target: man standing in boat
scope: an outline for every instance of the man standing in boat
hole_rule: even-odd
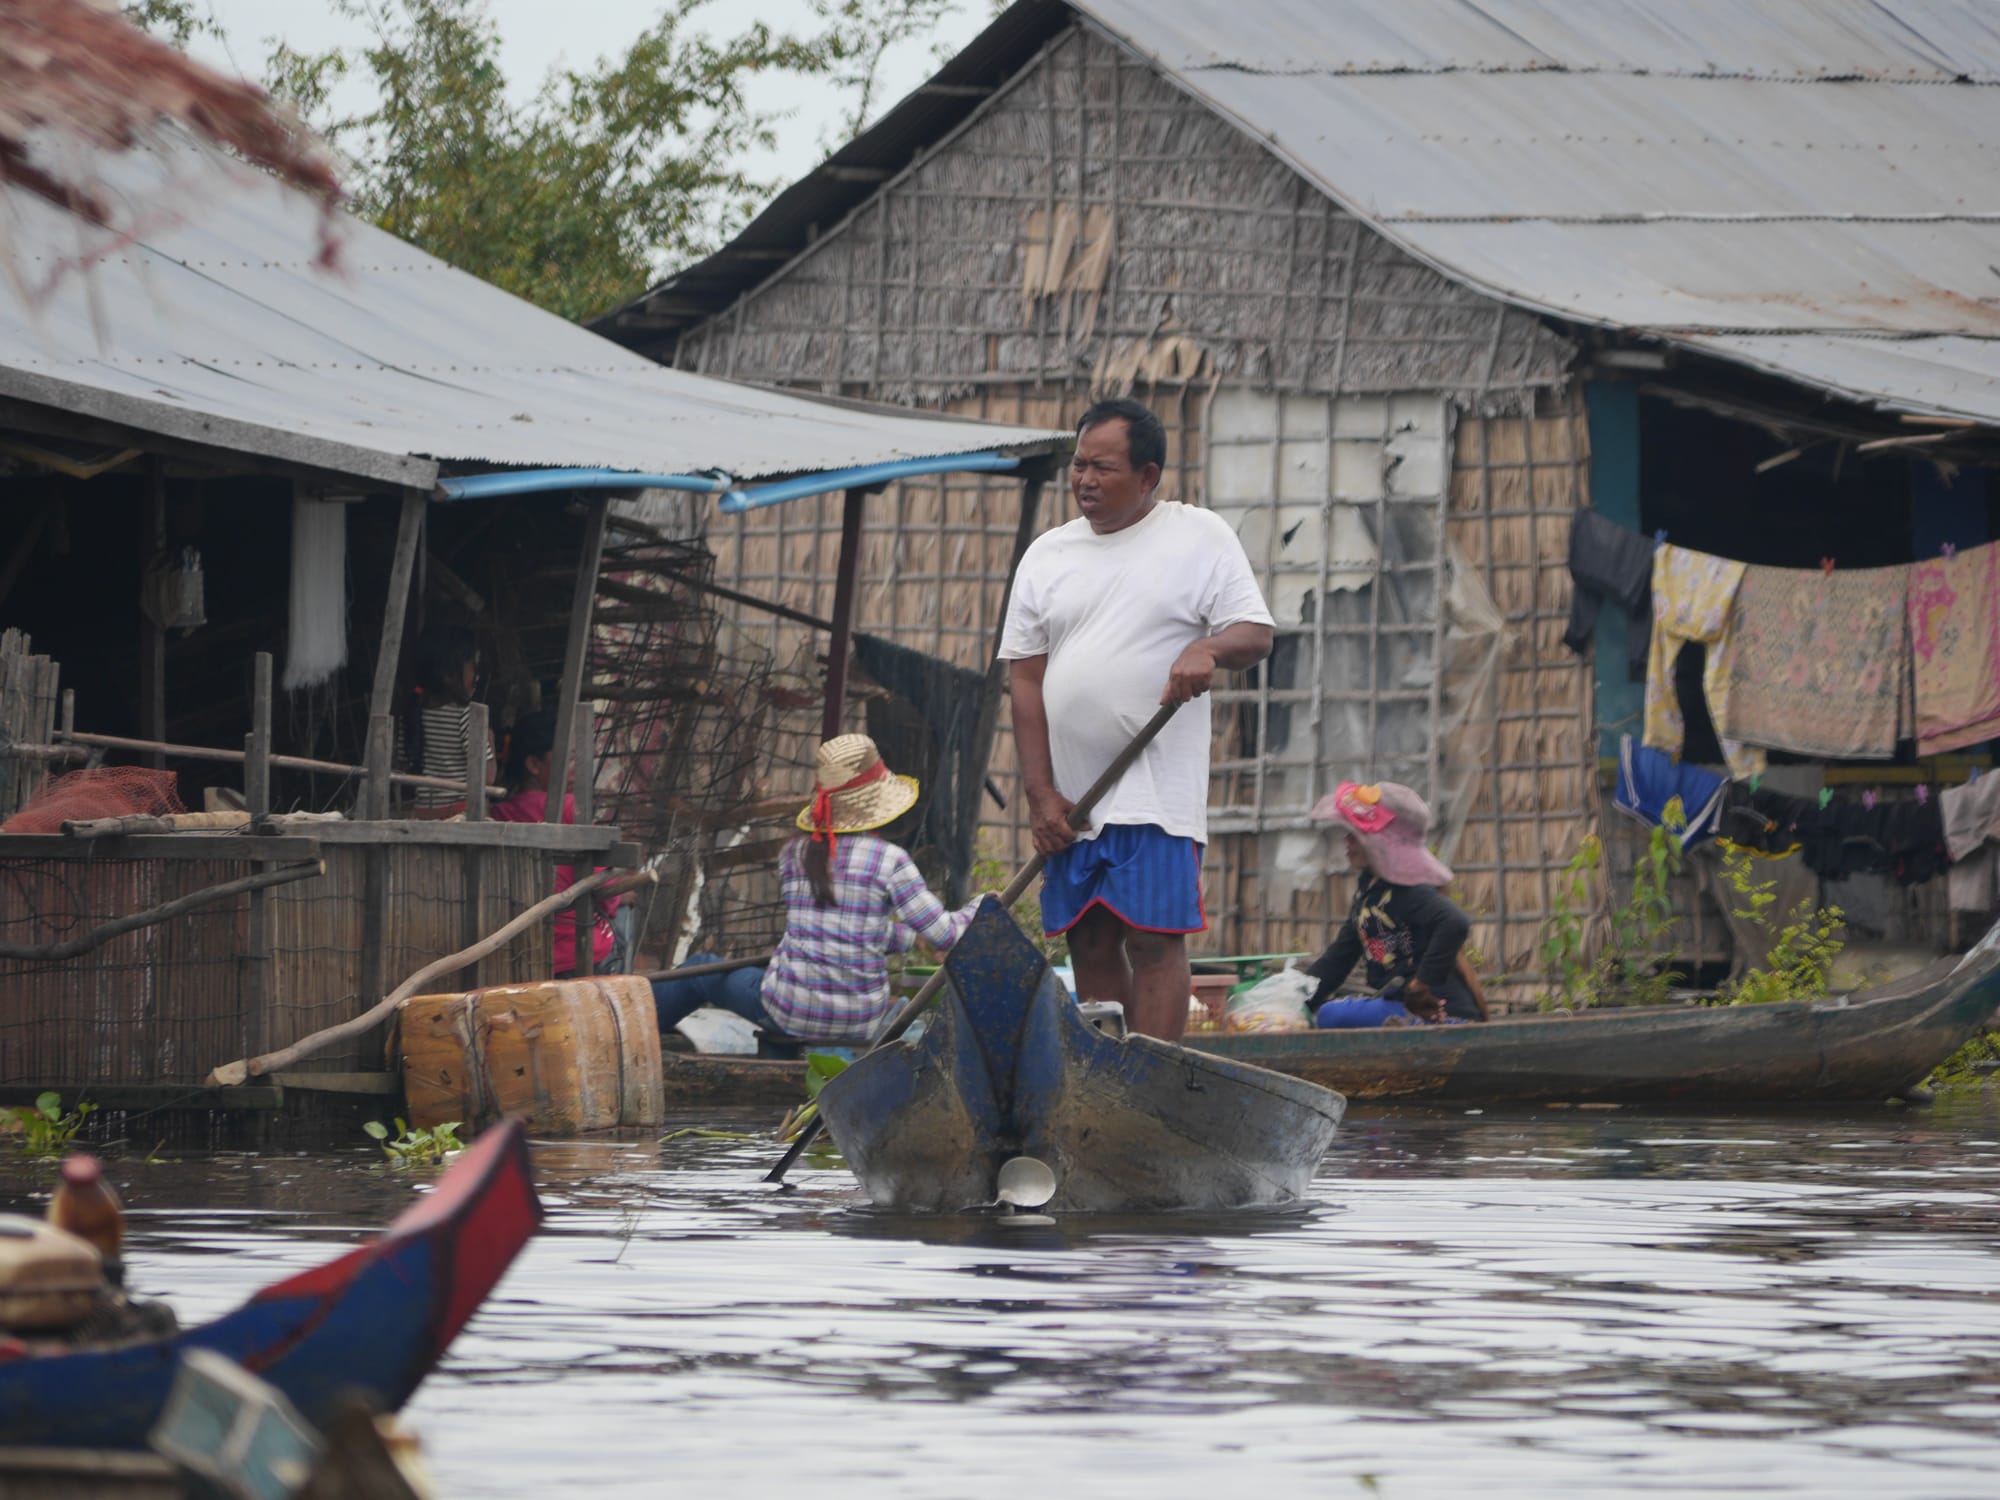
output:
[[[1217,670],[1245,669],[1270,654],[1274,626],[1242,546],[1226,521],[1201,508],[1157,498],[1167,447],[1160,420],[1138,401],[1104,400],[1080,420],[1070,486],[1081,516],[1038,537],[1023,556],[1013,585],[1000,655],[1009,661],[1012,719],[1036,851],[1047,857],[1041,907],[1046,932],[1067,936],[1080,998],[1120,1001],[1132,1030],[1175,1041],[1185,1030],[1191,985],[1184,935],[1205,929],[1199,878],[1208,800],[1210,712],[1205,698]],[[1078,797],[1164,703],[1184,705],[1096,809],[1091,828],[1072,831],[1066,818]]]

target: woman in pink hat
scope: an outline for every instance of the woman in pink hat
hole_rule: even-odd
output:
[[[1478,1004],[1456,968],[1470,925],[1466,915],[1439,890],[1453,875],[1424,844],[1431,815],[1424,801],[1410,788],[1392,783],[1361,785],[1345,782],[1312,809],[1312,818],[1338,825],[1345,831],[1347,860],[1360,873],[1350,913],[1327,951],[1305,971],[1319,981],[1313,1002],[1317,1027],[1329,1028],[1482,1020]],[[1365,958],[1368,995],[1355,995],[1343,985],[1356,962]]]

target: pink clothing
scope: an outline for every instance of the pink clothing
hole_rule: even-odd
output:
[[[538,824],[545,821],[547,794],[541,789],[527,789],[489,806],[488,815],[494,821]],[[576,908],[572,907],[557,915],[554,922],[553,969],[557,976],[571,974],[576,968]],[[610,956],[617,940],[604,911],[594,903],[593,966],[602,965]],[[559,865],[556,870],[554,894],[568,889],[577,878],[571,865]],[[561,822],[575,823],[574,796],[565,795]]]

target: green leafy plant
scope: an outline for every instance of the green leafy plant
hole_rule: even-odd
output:
[[[1671,883],[1680,870],[1678,831],[1686,822],[1678,799],[1670,799],[1660,825],[1651,829],[1646,846],[1635,866],[1629,899],[1609,912],[1607,938],[1598,952],[1591,953],[1590,930],[1594,880],[1605,867],[1604,849],[1597,837],[1587,835],[1556,882],[1549,916],[1544,923],[1540,954],[1556,988],[1541,1001],[1541,1010],[1575,1011],[1601,1003],[1648,1005],[1664,1003],[1682,976],[1662,963],[1659,953],[1674,924]]]
[[[826,1083],[850,1066],[846,1059],[833,1054],[809,1053],[806,1058],[806,1086],[808,1101],[788,1112],[776,1131],[780,1140],[794,1140],[816,1117],[818,1098]]]
[[[1737,1005],[1817,998],[1825,994],[1832,965],[1845,944],[1840,935],[1844,915],[1839,907],[1816,907],[1802,900],[1777,927],[1774,913],[1776,881],[1756,881],[1752,856],[1740,848],[1724,846],[1723,880],[1735,895],[1734,915],[1776,936],[1764,961],[1718,993],[1725,1003]]]
[[[32,1106],[13,1106],[3,1113],[10,1122],[9,1132],[17,1137],[18,1148],[26,1155],[40,1159],[60,1157],[69,1150],[89,1115],[97,1109],[96,1105],[80,1100],[73,1110],[64,1111],[59,1093],[52,1090],[41,1093]]]
[[[2000,1077],[2000,1033],[1989,1032],[1974,1037],[1937,1068],[1925,1081],[1925,1086],[1939,1094],[1981,1092]]]
[[[1546,970],[1556,982],[1555,992],[1542,998],[1541,1009],[1575,1010],[1587,1005],[1591,966],[1587,950],[1592,877],[1602,862],[1602,845],[1594,835],[1587,835],[1558,877],[1552,894],[1551,913],[1544,923],[1540,952]]]
[[[463,1149],[466,1143],[457,1135],[462,1122],[445,1122],[433,1127],[411,1129],[401,1117],[395,1120],[396,1134],[391,1136],[389,1129],[377,1120],[363,1124],[363,1132],[379,1143],[388,1159],[397,1166],[434,1164]]]
[[[1030,890],[1014,903],[1009,913],[1023,932],[1053,966],[1067,965],[1070,961],[1066,940],[1060,935],[1052,937],[1044,935],[1038,888],[1031,886]],[[988,844],[973,864],[969,876],[971,890],[1001,893],[1015,870]]]

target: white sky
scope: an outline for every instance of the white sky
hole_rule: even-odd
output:
[[[660,0],[486,0],[502,36],[502,66],[516,95],[530,95],[549,70],[559,64],[579,68],[623,49],[664,8]],[[226,51],[211,38],[200,38],[191,50],[206,59],[261,81],[270,40],[279,37],[299,52],[364,42],[368,34],[362,25],[330,14],[324,0],[204,0],[226,34]],[[822,159],[841,112],[841,102],[833,88],[787,78],[769,80],[754,103],[790,113],[779,129],[778,151],[750,163],[753,173],[783,184],[803,175]],[[874,107],[878,115],[935,71],[934,47],[956,52],[992,18],[993,0],[961,0],[958,12],[940,28],[930,45],[911,42],[886,57]],[[805,0],[714,0],[709,9],[709,29],[730,34],[760,19],[775,29],[810,27],[814,15]]]

